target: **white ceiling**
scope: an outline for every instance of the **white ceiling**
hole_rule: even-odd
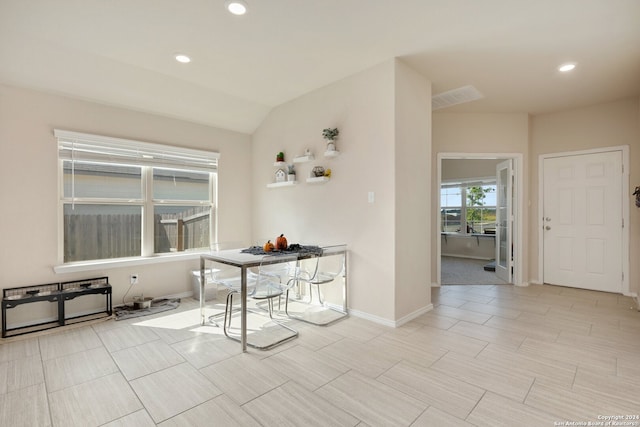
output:
[[[442,111],[545,113],[608,101],[640,94],[640,0],[248,0],[249,14],[238,18],[225,11],[224,0],[0,0],[0,83],[38,89],[233,130],[251,134],[273,107],[394,57],[400,57],[432,81],[434,94],[470,84],[486,95],[484,99],[448,108]],[[555,68],[567,60],[579,63],[574,72],[561,75]],[[192,56],[191,64],[178,64],[172,56],[179,52]]]

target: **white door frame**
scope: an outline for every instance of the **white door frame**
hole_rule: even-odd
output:
[[[441,286],[441,235],[442,231],[440,217],[441,206],[440,197],[440,189],[442,182],[442,160],[449,159],[473,159],[477,160],[484,159],[512,159],[515,181],[515,189],[516,199],[514,205],[514,222],[513,237],[515,244],[513,259],[513,274],[512,276],[513,284],[517,286],[525,286],[529,283],[523,283],[522,275],[523,265],[523,235],[524,194],[523,171],[523,153],[465,153],[443,152],[437,154],[437,189],[436,204],[437,208],[435,217],[437,234],[436,235],[436,286]]]
[[[513,159],[503,160],[496,165],[496,222],[495,245],[495,273],[498,278],[510,284],[513,280],[512,275],[513,257],[512,259],[513,247],[513,203],[514,199],[513,182]],[[503,233],[506,234],[505,242],[507,243],[504,254],[506,258],[506,266],[501,265],[501,252]],[[503,206],[507,208],[506,213],[507,218],[502,218],[500,212]],[[501,171],[506,170],[508,174],[505,183],[501,177]],[[502,191],[502,186],[506,188],[504,202],[501,197]],[[504,221],[506,227],[501,226]]]
[[[538,168],[538,272],[538,276],[540,283],[544,283],[544,239],[542,218],[543,218],[544,191],[543,182],[544,174],[543,172],[544,160],[549,158],[575,156],[582,155],[618,151],[622,153],[622,160],[623,172],[621,176],[622,182],[622,219],[624,226],[622,230],[622,271],[623,275],[622,282],[622,293],[627,296],[631,295],[629,287],[629,221],[629,210],[630,206],[629,199],[629,145],[606,147],[601,148],[568,152],[544,154],[539,155]]]

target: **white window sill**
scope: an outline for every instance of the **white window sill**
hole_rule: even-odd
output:
[[[192,252],[176,254],[167,254],[145,257],[128,258],[124,259],[96,260],[91,261],[70,263],[54,266],[53,269],[55,273],[60,274],[87,271],[91,271],[134,266],[152,264],[190,260],[194,260],[199,259],[201,254],[207,252],[203,251],[201,252]]]

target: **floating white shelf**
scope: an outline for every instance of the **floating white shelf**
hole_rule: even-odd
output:
[[[287,165],[287,163],[285,162],[274,162],[274,166],[277,167],[283,167]]]
[[[283,182],[279,182],[267,184],[267,188],[275,188],[279,187],[292,186],[297,184],[297,181],[285,181]]]
[[[293,160],[294,163],[302,163],[309,162],[314,160],[314,156],[313,154],[309,154],[311,155],[301,156],[295,157]]]
[[[340,155],[340,152],[336,150],[332,151],[325,151],[324,154],[325,157],[336,157]]]
[[[308,183],[315,184],[319,184],[328,182],[331,179],[328,177],[323,176],[319,177],[313,177],[307,178],[306,182]]]

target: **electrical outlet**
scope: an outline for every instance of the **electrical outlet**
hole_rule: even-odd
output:
[[[135,285],[139,283],[139,278],[138,274],[131,274],[130,277],[130,283],[131,285]]]

